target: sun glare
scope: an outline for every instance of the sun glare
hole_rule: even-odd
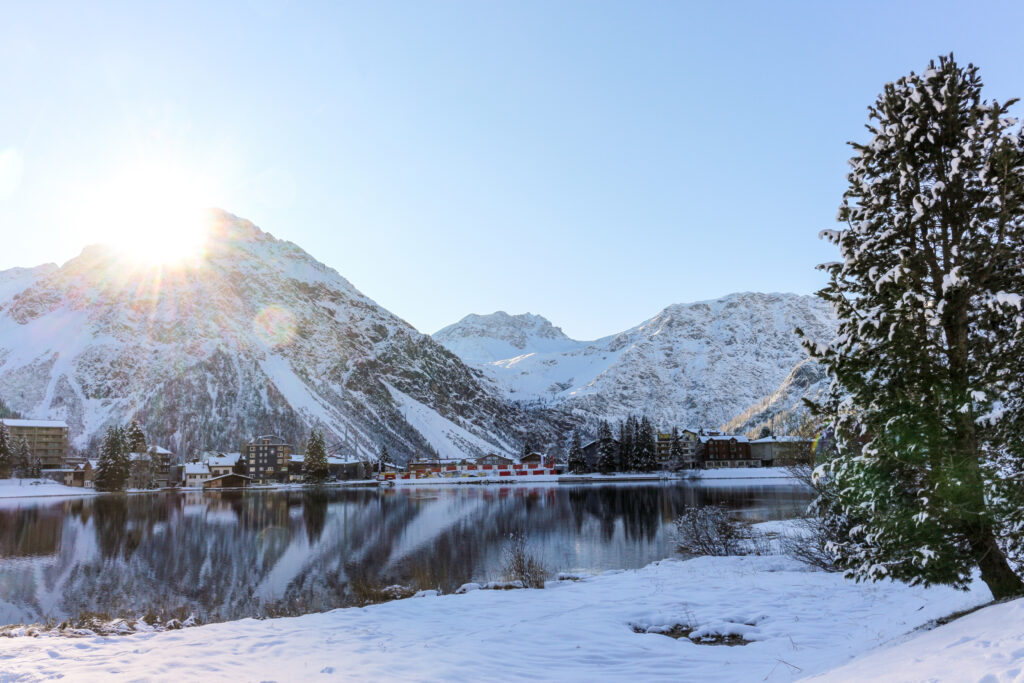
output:
[[[194,262],[203,255],[209,224],[208,203],[204,202],[204,189],[202,183],[180,170],[151,166],[131,169],[90,192],[86,209],[80,218],[85,224],[84,229],[98,241],[109,245],[140,265],[178,265]]]

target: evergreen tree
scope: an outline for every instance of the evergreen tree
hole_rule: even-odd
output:
[[[136,453],[141,454],[146,453],[148,449],[145,436],[140,426],[134,418],[125,430],[125,436],[127,443],[127,449],[129,453]]]
[[[1017,123],[1006,115],[1011,103],[983,102],[977,67],[960,67],[951,55],[887,86],[869,111],[872,141],[854,146],[849,183],[838,218],[847,228],[822,234],[839,247],[843,262],[823,265],[831,279],[819,295],[834,305],[840,321],[838,337],[826,346],[809,341],[804,344],[833,377],[833,389],[818,411],[832,423],[838,452],[819,472],[834,479],[838,512],[855,513],[863,519],[835,549],[849,575],[861,579],[893,578],[914,583],[967,586],[975,566],[997,599],[1024,594],[1024,584],[1006,557],[1020,552],[1024,526],[1024,488],[1019,484],[1024,468],[1024,372],[1024,136],[1010,129]]]
[[[124,429],[120,427],[110,426],[107,431],[102,444],[100,455],[94,477],[94,487],[100,491],[123,491],[128,481],[129,473],[129,464],[126,439]]]
[[[131,488],[142,489],[156,488],[156,473],[157,467],[156,458],[156,454],[153,449],[141,451],[136,451],[130,445],[129,447],[134,456],[130,461],[129,470],[129,476]]]
[[[634,437],[635,429],[634,424],[635,420],[632,415],[628,415],[626,419],[620,422],[618,430],[618,445],[617,462],[614,469],[621,472],[626,472],[633,469],[634,459]]]
[[[317,429],[313,429],[307,442],[305,457],[303,465],[303,473],[307,482],[319,484],[326,480],[329,473],[329,467],[323,433]]]
[[[610,426],[607,421],[602,421],[599,427],[597,438],[599,443],[598,446],[598,457],[597,468],[603,474],[609,474],[616,470],[618,458],[618,448],[612,436],[612,431]]]
[[[577,474],[585,473],[587,470],[587,463],[582,448],[579,431],[574,429],[572,433],[567,463],[568,470],[572,473]]]
[[[671,431],[670,454],[671,466],[675,469],[681,468],[683,464],[684,453],[678,428],[674,426]]]
[[[386,445],[382,445],[380,451],[378,465],[379,463],[378,471],[382,472],[384,468],[390,460],[389,452]]]
[[[656,438],[656,432],[650,420],[645,415],[639,422],[637,428],[637,436],[635,442],[635,456],[636,470],[642,472],[653,472],[657,467]]]
[[[6,425],[0,420],[0,478],[10,478],[14,469],[14,455],[10,435]]]
[[[29,445],[24,436],[18,440],[15,458],[16,466],[16,473],[19,478],[33,478],[32,456]]]
[[[232,467],[232,473],[237,474],[243,475],[247,475],[247,463],[245,457],[240,454],[238,458]]]

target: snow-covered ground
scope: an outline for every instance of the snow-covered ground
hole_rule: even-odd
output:
[[[871,651],[847,664],[815,678],[835,683],[873,681],[975,681],[987,683],[1024,680],[1024,598],[990,606],[929,631],[913,634],[890,645]]]
[[[732,557],[660,561],[637,571],[610,572],[576,581],[549,582],[545,590],[475,590],[462,595],[428,596],[293,618],[232,622],[162,633],[139,633],[124,637],[14,638],[0,644],[0,680],[37,680],[59,676],[75,680],[147,679],[166,680],[304,680],[319,676],[365,680],[555,680],[788,681],[829,671],[936,618],[989,601],[989,591],[978,583],[967,593],[941,587],[927,589],[892,583],[858,584],[781,557]],[[966,640],[946,657],[943,680],[968,671],[980,680],[989,665],[1022,657],[1018,649],[986,650]],[[1024,631],[1024,608],[1005,606],[997,626],[983,626],[984,611],[971,618],[979,622],[971,631],[984,632],[988,642],[1009,644]],[[681,624],[705,634],[736,634],[750,642],[741,646],[706,645],[653,633]],[[889,680],[886,669],[848,669],[848,677],[860,680]],[[920,637],[932,650],[957,643],[940,629]],[[901,657],[914,681],[913,653],[886,650],[891,658]],[[849,666],[873,667],[871,655]]]
[[[92,488],[70,487],[45,479],[11,479],[0,479],[0,498],[13,498],[51,496],[73,496],[94,495],[98,493]]]

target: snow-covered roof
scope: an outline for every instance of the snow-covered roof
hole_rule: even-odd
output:
[[[255,479],[246,475],[235,473],[229,473],[210,478],[206,481],[209,482],[215,481],[231,477],[240,477],[252,481]]]
[[[769,436],[750,441],[750,443],[773,443],[777,442],[782,443],[808,443],[812,441],[812,439],[796,436]]]
[[[39,420],[19,419],[14,419],[5,418],[0,419],[7,427],[39,427],[62,428],[69,428],[65,421],[60,421]]]
[[[184,472],[186,475],[193,474],[209,474],[210,471],[208,466],[203,463],[186,463],[184,466]]]
[[[232,453],[228,454],[220,454],[207,456],[207,465],[221,467],[233,467],[238,461],[240,457],[240,453]]]
[[[727,441],[734,440],[740,443],[749,443],[750,440],[745,435],[705,435],[700,437],[701,441],[706,443],[708,441]]]

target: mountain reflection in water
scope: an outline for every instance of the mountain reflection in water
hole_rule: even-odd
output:
[[[810,499],[807,490],[794,487],[701,487],[688,484],[411,487],[382,490],[333,488],[311,490],[113,495],[71,499],[0,502],[0,624],[41,622],[94,612],[120,616],[194,613],[203,623],[266,615],[294,615],[354,604],[356,588],[397,584],[451,592],[464,582],[501,579],[502,552],[511,533],[525,530],[531,550],[554,572],[635,568],[672,555],[671,522],[684,507],[723,504],[756,521],[789,518],[799,513]]]

